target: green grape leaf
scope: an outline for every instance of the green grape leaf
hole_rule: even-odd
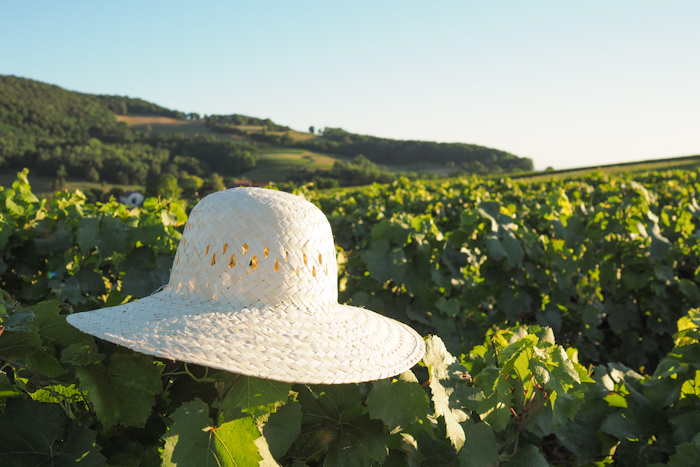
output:
[[[35,400],[41,402],[45,402],[58,403],[67,400],[77,400],[78,398],[82,398],[82,395],[72,383],[70,386],[57,385],[45,386],[31,394],[31,397]]]
[[[0,251],[4,250],[7,244],[10,237],[14,232],[14,228],[13,224],[11,224],[2,219],[0,215]]]
[[[523,337],[512,343],[498,353],[498,361],[502,365],[509,360],[515,355],[523,351],[524,349],[533,347],[538,341],[538,337],[532,334],[528,334]]]
[[[75,421],[71,423],[59,405],[25,400],[17,400],[9,403],[0,418],[0,465],[7,467],[19,467],[49,465],[57,467],[82,466],[90,467],[104,465],[104,460],[95,441],[97,433]]]
[[[562,381],[568,384],[579,383],[582,383],[578,372],[575,367],[573,362],[569,358],[565,351],[561,346],[557,346],[552,352],[551,356],[552,360],[556,365],[551,371],[554,378]]]
[[[163,466],[214,467],[256,466],[262,458],[254,441],[261,435],[251,417],[241,418],[225,423],[218,427],[210,427],[209,406],[199,399],[184,404],[175,411],[171,417],[174,423],[164,435],[165,445],[162,456]]]
[[[580,463],[587,463],[600,454],[602,448],[602,444],[598,434],[600,426],[608,415],[608,405],[604,400],[594,399],[584,405],[573,421],[569,421],[565,425],[555,428],[555,433],[561,444],[575,454]]]
[[[101,242],[100,240],[99,229],[100,217],[84,217],[77,222],[76,235],[76,241],[82,253],[86,255],[90,253],[92,249],[99,248]]]
[[[36,315],[31,324],[36,328],[37,332],[45,344],[57,345],[64,348],[74,344],[86,341],[90,338],[74,327],[67,323],[65,315],[60,315],[60,303],[56,301],[46,301],[29,308]]]
[[[458,454],[448,442],[437,437],[427,431],[423,431],[417,438],[420,453],[422,458],[420,464],[424,466],[434,466],[453,467],[459,465]]]
[[[173,202],[169,206],[169,211],[165,210],[161,211],[161,218],[164,226],[172,226],[176,227],[184,224],[187,220],[187,215],[181,205]]]
[[[426,393],[417,382],[380,380],[375,382],[367,398],[367,404],[371,418],[382,420],[390,432],[399,427],[406,428],[417,420],[425,418],[429,401]]]
[[[23,216],[25,213],[25,208],[17,204],[12,198],[8,197],[5,201],[6,209],[7,207],[8,211],[14,214],[19,217],[19,216]]]
[[[446,315],[452,318],[456,317],[459,314],[461,306],[458,300],[454,298],[448,300],[444,297],[440,297],[435,306]]]
[[[238,418],[238,414],[241,412],[247,413],[255,417],[274,412],[276,408],[287,400],[291,388],[291,384],[245,376],[236,377],[236,381],[221,405],[226,419]]]
[[[507,426],[511,419],[512,413],[509,406],[504,403],[498,393],[494,393],[479,403],[477,410],[482,420],[490,425],[495,432],[503,431]]]
[[[491,256],[494,260],[499,261],[504,258],[509,258],[505,248],[500,241],[497,236],[492,234],[486,237],[485,241],[490,258]]]
[[[430,387],[436,416],[444,417],[448,437],[458,451],[465,442],[465,433],[460,423],[468,419],[468,415],[461,406],[450,399],[455,390],[455,382],[450,380],[450,372],[449,367],[455,363],[456,359],[447,350],[442,340],[436,336],[429,336],[426,340],[426,352],[423,358],[423,363],[430,369]]]
[[[63,302],[67,302],[73,305],[78,305],[84,303],[85,299],[82,295],[82,288],[79,280],[79,276],[73,275],[64,280],[58,279],[53,279],[48,282],[49,287],[59,300]]]
[[[100,353],[95,343],[94,339],[90,339],[83,342],[72,344],[62,351],[60,361],[65,364],[69,364],[75,366],[83,366],[91,364],[96,364],[102,361],[106,356]]]
[[[300,435],[292,446],[288,455],[305,460],[312,459],[319,460],[325,451],[324,466],[347,466],[372,465],[377,462],[382,462],[386,456],[386,434],[380,421],[364,418],[354,419],[351,423],[335,424],[329,424],[322,426],[316,426],[314,430],[304,426]]]
[[[110,217],[103,217],[100,226],[100,234],[102,241],[101,247],[102,249],[103,257],[111,256],[114,252],[125,254],[129,253],[128,228],[123,222],[116,218]]]
[[[368,419],[366,409],[362,404],[362,397],[357,384],[329,386],[298,386],[298,399],[302,409],[302,428],[301,433],[286,455],[303,460],[319,460],[326,454],[324,465],[371,465],[375,462],[381,462],[386,456],[386,444],[387,434],[382,421]]]
[[[359,386],[355,384],[346,384],[342,385],[318,385],[311,387],[317,396],[315,399],[311,391],[299,391],[299,399],[306,414],[320,415],[335,420],[340,423],[347,423],[365,414],[367,410],[362,403],[362,395],[359,390]]]
[[[524,259],[524,251],[515,235],[511,230],[508,230],[503,233],[503,238],[501,242],[502,248],[506,252],[509,262],[509,268],[514,267]]]
[[[685,467],[697,464],[698,460],[700,457],[700,434],[696,435],[691,443],[687,443],[676,446],[676,452],[670,457],[669,461],[666,465],[666,467]]]
[[[386,254],[373,250],[364,251],[362,258],[366,264],[371,278],[373,278],[377,281],[383,283],[392,279],[399,280],[401,278],[395,278],[395,270]]]
[[[38,372],[51,378],[58,376],[64,373],[64,369],[56,358],[43,348],[26,357],[27,363],[28,366]]]
[[[556,403],[553,404],[553,415],[552,424],[554,428],[558,428],[559,426],[563,426],[566,422],[574,419],[584,401],[585,393],[582,391],[570,391],[566,394],[556,394]]]
[[[301,433],[301,425],[302,415],[300,403],[290,402],[278,408],[276,412],[271,414],[262,429],[264,437],[267,441],[271,454],[278,459],[282,457],[289,449]]]
[[[280,467],[280,463],[279,465],[270,451],[268,443],[264,436],[259,436],[254,442],[262,459],[258,464],[258,467]]]
[[[104,457],[99,453],[100,447],[96,442],[97,432],[88,428],[87,424],[80,424],[77,420],[73,420],[64,445],[57,458],[51,465],[55,467],[66,466],[91,467],[95,467],[104,465]]]
[[[507,461],[503,463],[503,467],[549,467],[548,462],[537,447],[531,444],[528,444],[524,446],[518,446],[518,448],[514,455]]]
[[[488,219],[491,223],[491,230],[496,233],[499,229],[500,209],[500,204],[497,202],[492,202],[483,202],[479,203],[478,208],[478,212],[484,217]],[[462,223],[466,222],[464,214],[462,217]]]
[[[12,383],[5,373],[0,372],[0,398],[23,396],[25,392],[23,392]]]
[[[61,225],[57,229],[53,234],[45,238],[38,238],[33,241],[38,255],[49,255],[58,252],[65,252],[71,249],[73,245],[73,232]]]
[[[458,454],[461,467],[489,467],[498,465],[499,457],[498,446],[495,435],[491,427],[485,423],[476,423],[468,427],[465,431],[466,441],[463,447]]]
[[[607,416],[603,423],[600,427],[600,431],[611,435],[621,440],[628,439],[636,439],[643,431],[642,427],[636,425],[637,421],[635,417],[627,417],[620,412],[616,412]]]
[[[381,466],[388,467],[420,467],[422,457],[418,450],[418,446],[417,442],[413,436],[404,432],[390,434],[387,447],[390,447],[389,455]]]
[[[155,395],[162,391],[161,375],[162,367],[153,365],[150,357],[134,354],[116,354],[111,357],[107,370],[103,366],[91,365],[75,368],[79,381],[79,390],[87,392],[89,401],[106,429],[118,424],[129,426],[144,426],[147,419],[155,402]]]
[[[35,316],[33,312],[27,309],[22,309],[15,312],[9,317],[1,322],[6,331],[29,331],[30,329],[27,325],[32,322]]]
[[[126,269],[121,290],[126,294],[137,298],[141,298],[149,295],[168,282],[172,265],[172,257],[161,255],[156,256],[153,264],[150,263],[150,258],[154,258],[153,250],[142,247],[134,250],[127,264],[134,265]]]
[[[23,358],[40,350],[42,346],[42,341],[40,336],[34,331],[21,331],[15,332],[6,330],[0,334],[0,356],[12,359],[17,358]]]
[[[336,438],[329,447],[324,462],[325,466],[351,467],[361,465],[372,465],[376,462],[380,463],[386,458],[386,435],[382,434],[381,423],[372,420],[360,419],[349,425],[344,425],[342,430],[336,433]]]
[[[673,435],[673,440],[675,444],[682,444],[691,442],[693,437],[700,432],[700,418],[695,410],[670,418],[669,421],[675,428]]]

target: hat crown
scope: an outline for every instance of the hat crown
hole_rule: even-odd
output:
[[[323,212],[310,202],[289,193],[259,188],[235,188],[214,193],[203,198],[191,212],[175,257],[169,283],[163,292],[191,297],[195,301],[212,300],[236,303],[248,307],[275,305],[283,302],[328,305],[337,304],[337,262],[331,227]]]

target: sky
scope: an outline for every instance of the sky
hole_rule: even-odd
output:
[[[79,92],[137,97],[176,110],[206,114],[241,114],[268,119],[301,131],[329,127],[387,138],[469,143],[492,147],[532,159],[536,169],[559,169],[696,154],[700,154],[700,8],[698,0],[531,1],[381,1],[326,2],[316,1],[123,1],[117,2],[36,0],[29,2],[0,0],[0,74],[30,78]]]

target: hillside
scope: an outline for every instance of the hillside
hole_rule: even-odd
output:
[[[26,167],[36,176],[55,178],[55,187],[60,187],[67,180],[141,186],[166,179],[166,183],[202,187],[208,178],[215,186],[231,183],[236,179],[247,178],[260,183],[284,181],[295,184],[313,181],[319,186],[348,186],[374,182],[390,182],[400,174],[413,175],[473,173],[481,174],[522,172],[532,170],[532,161],[498,150],[474,145],[392,140],[353,134],[337,128],[326,128],[321,135],[296,131],[270,120],[236,114],[202,117],[198,114],[168,109],[141,99],[118,96],[82,94],[32,80],[10,76],[0,76],[0,169],[9,172]]]

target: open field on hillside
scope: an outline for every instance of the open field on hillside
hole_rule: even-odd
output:
[[[207,135],[216,134],[205,125],[204,120],[180,120],[167,117],[157,116],[140,116],[116,115],[118,121],[127,123],[129,127],[142,131],[150,131],[155,133],[168,134],[182,133],[187,136],[191,136],[199,134],[203,134]]]
[[[259,154],[258,167],[243,174],[243,176],[255,182],[279,181],[283,180],[286,173],[291,169],[326,170],[330,169],[336,160],[346,160],[343,157],[314,152],[303,149],[299,149],[275,147],[261,148]]]
[[[319,137],[311,133],[305,132],[301,132],[294,130],[290,130],[289,135],[296,141],[302,141],[316,138]]]
[[[313,169],[330,169],[336,160],[344,160],[347,158],[309,151],[304,149],[282,148],[277,148],[271,147],[262,149],[259,152],[261,162],[265,164],[273,163],[279,165],[302,165],[306,168]]]

